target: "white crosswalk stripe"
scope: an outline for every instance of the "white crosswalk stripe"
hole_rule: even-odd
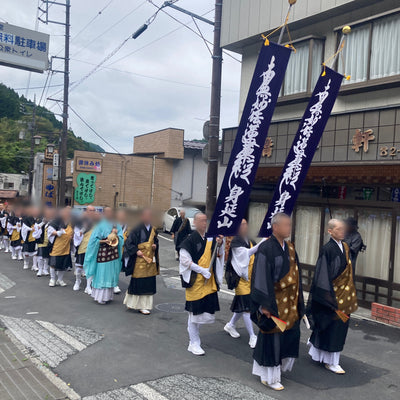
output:
[[[50,323],[50,322],[16,318],[0,315],[0,320],[23,345],[34,353],[41,361],[46,363],[51,367],[55,367],[70,356],[85,349],[90,345],[102,339],[102,335],[97,333],[90,329]]]
[[[15,283],[6,276],[4,274],[0,273],[0,294],[9,289],[15,285]]]

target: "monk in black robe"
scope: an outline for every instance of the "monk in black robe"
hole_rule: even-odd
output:
[[[190,221],[186,216],[185,210],[181,208],[180,212],[180,216],[176,218],[171,228],[171,233],[174,240],[176,253],[176,260],[179,260],[179,249],[181,244],[192,232]]]
[[[220,310],[217,292],[222,281],[224,258],[223,237],[211,238],[205,237],[207,226],[207,216],[199,211],[194,218],[194,222],[196,229],[181,245],[180,252],[180,265],[179,269],[186,299],[185,310],[188,311],[188,324],[189,342],[188,351],[197,356],[205,355],[205,351],[201,348],[200,331],[200,325],[215,323],[215,312]]]
[[[343,241],[345,236],[345,224],[339,220],[333,219],[328,222],[328,232],[332,238],[321,250],[316,267],[307,308],[307,313],[313,329],[310,341],[310,348],[309,353],[314,361],[324,363],[326,368],[337,374],[345,374],[339,363],[340,353],[344,347],[349,325],[349,315],[357,310],[358,306],[348,245]]]
[[[144,315],[149,315],[153,306],[153,297],[156,292],[156,276],[159,275],[159,257],[158,253],[159,245],[156,228],[151,225],[152,217],[152,212],[149,208],[142,211],[141,219],[141,223],[134,229],[129,234],[124,244],[124,250],[123,257],[125,264],[124,271],[127,276],[131,275],[131,280],[123,303],[130,309],[136,309]]]
[[[297,254],[292,243],[284,240],[291,235],[292,224],[289,216],[280,212],[271,219],[273,235],[259,246],[253,271],[251,295],[255,307],[252,315],[252,319],[260,329],[255,349],[253,355],[253,374],[260,376],[262,383],[275,390],[283,390],[284,388],[281,383],[281,371],[290,371],[299,353],[300,331],[300,320],[303,316],[304,306],[300,272]]]

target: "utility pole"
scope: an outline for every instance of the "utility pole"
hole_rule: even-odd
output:
[[[30,200],[32,195],[33,180],[34,158],[35,133],[36,117],[36,94],[34,97],[34,105],[33,109],[32,120],[30,128],[31,139],[30,150],[30,155],[29,176],[29,180],[28,193]]]
[[[70,33],[70,0],[66,0],[65,39],[64,69],[64,79],[63,102],[63,123],[60,144],[59,150],[60,154],[60,178],[58,184],[58,206],[65,206],[66,179],[67,144],[68,128],[68,112],[69,90],[69,55]]]
[[[215,209],[217,192],[218,169],[219,155],[219,139],[220,117],[221,90],[222,70],[222,49],[220,46],[221,31],[222,5],[223,0],[216,0],[215,5],[214,38],[213,44],[212,65],[212,82],[211,93],[210,116],[209,132],[208,155],[207,187],[206,198],[206,210],[207,218],[210,220]]]
[[[51,72],[64,73],[63,104],[63,114],[62,112],[63,123],[59,146],[60,167],[55,167],[60,169],[60,173],[56,173],[53,179],[58,181],[57,189],[57,206],[65,206],[66,178],[67,144],[68,128],[69,75],[69,63],[70,27],[70,0],[65,0],[65,3],[55,0],[41,0],[45,7],[45,8],[38,7],[43,14],[37,19],[46,24],[51,23],[65,26],[65,46],[64,57],[53,56],[51,59],[64,59],[64,70],[55,70],[51,65]],[[51,5],[54,5],[64,7],[66,12],[65,22],[58,21],[49,19],[49,9]],[[59,100],[48,98],[50,100],[55,101],[59,101]],[[45,19],[41,18],[45,14]]]

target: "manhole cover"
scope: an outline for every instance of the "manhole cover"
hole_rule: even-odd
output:
[[[175,313],[182,313],[186,312],[185,309],[185,304],[181,303],[163,303],[162,304],[158,304],[155,308],[160,311],[164,312]]]

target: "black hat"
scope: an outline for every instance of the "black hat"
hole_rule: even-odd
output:
[[[347,224],[347,225],[352,227],[354,228],[358,228],[358,222],[355,218],[351,217],[349,217],[343,221]]]

